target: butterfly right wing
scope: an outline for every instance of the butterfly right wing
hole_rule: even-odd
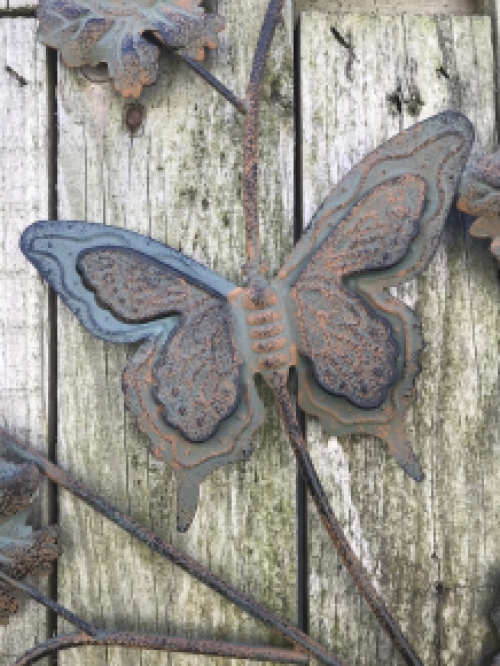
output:
[[[278,276],[277,288],[286,294],[289,318],[298,349],[299,403],[305,412],[319,417],[325,429],[331,434],[358,433],[373,434],[385,440],[400,465],[416,480],[423,479],[421,468],[406,438],[404,423],[405,411],[414,399],[414,381],[420,370],[421,330],[416,314],[388,292],[388,287],[396,286],[418,275],[426,266],[436,250],[442,229],[473,140],[473,130],[468,120],[459,113],[446,112],[418,124],[378,148],[353,169],[327,198]]]
[[[192,521],[196,509],[200,483],[208,474],[222,465],[244,459],[251,453],[251,437],[263,420],[263,410],[252,380],[238,353],[228,295],[235,287],[211,271],[173,249],[134,233],[97,224],[40,222],[29,228],[22,237],[21,246],[23,251],[87,329],[101,339],[113,342],[130,342],[147,339],[128,363],[123,376],[123,387],[127,405],[139,419],[139,427],[151,438],[153,454],[168,464],[175,472],[178,482],[178,529],[184,531]]]

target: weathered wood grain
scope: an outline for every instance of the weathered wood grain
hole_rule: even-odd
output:
[[[481,14],[491,17],[492,27],[493,42],[495,57],[495,72],[496,94],[497,118],[500,107],[500,90],[499,86],[500,80],[499,60],[500,48],[500,34],[499,30],[500,26],[500,0],[478,0],[478,7]]]
[[[45,49],[36,43],[36,23],[34,19],[0,19],[0,51],[2,55],[2,68],[0,72],[0,215],[1,238],[0,243],[0,421],[2,426],[25,438],[42,451],[46,451],[48,394],[48,354],[47,291],[31,265],[25,260],[18,247],[19,237],[25,227],[40,217],[46,217],[48,205],[47,124],[47,89]],[[22,600],[20,611],[5,628],[0,628],[0,664],[7,665],[23,650],[46,638],[45,610],[29,600]],[[34,524],[38,526],[47,514],[46,485],[42,482],[40,498],[34,505]],[[26,79],[26,85],[21,85],[14,75],[6,72],[5,65]],[[46,589],[46,579],[35,580],[40,589]]]
[[[146,122],[133,139],[123,122],[127,103],[118,97],[109,84],[92,84],[80,74],[61,65],[59,83],[59,218],[82,219],[122,226],[163,240],[240,284],[245,254],[241,197],[241,161],[242,117],[193,73],[167,55],[162,61],[159,82],[142,94]],[[134,419],[124,411],[120,385],[123,366],[133,350],[101,343],[89,336],[61,305],[59,316],[59,463],[127,511],[290,620],[296,619],[295,465],[268,394],[263,392],[268,408],[267,423],[257,434],[250,462],[219,471],[202,485],[200,505],[195,521],[186,536],[175,532],[175,486],[171,472],[148,454],[148,440],[138,433]],[[59,569],[59,599],[101,625],[186,635],[226,637],[245,642],[277,642],[275,637],[200,585],[167,564],[63,492],[61,501],[64,553]],[[276,36],[266,76],[261,131],[261,215],[263,240],[271,272],[276,272],[292,243],[293,213],[293,135],[292,28],[290,6]],[[267,1],[232,1],[219,2],[218,11],[228,18],[221,46],[208,60],[208,68],[241,96],[245,94],[253,53]],[[62,655],[59,663],[81,666],[144,664],[216,664],[219,660],[114,650],[89,649]]]
[[[422,317],[426,346],[423,356],[423,371],[418,383],[419,397],[407,420],[408,433],[428,478],[420,485],[404,477],[379,440],[355,437],[329,440],[313,420],[307,424],[311,452],[333,504],[370,575],[428,665],[479,664],[494,651],[495,641],[486,615],[498,590],[490,582],[498,576],[500,531],[498,527],[498,466],[494,463],[499,444],[498,337],[499,330],[497,268],[487,255],[486,246],[467,237],[463,221],[455,218],[449,224],[436,258],[423,276],[398,292]],[[419,120],[445,109],[463,110],[476,125],[476,150],[491,150],[496,143],[490,19],[482,17],[384,17],[311,13],[301,16],[301,95],[305,222],[338,179],[369,150],[416,120],[407,114],[392,116],[386,99],[399,83],[417,85],[425,102]],[[311,612],[312,634],[338,649],[352,664],[402,664],[342,568],[313,512],[310,516]],[[352,44],[356,59],[333,37],[332,26]]]
[[[420,14],[430,13],[435,14],[445,14],[464,15],[482,13],[481,8],[478,7],[478,0],[420,0],[416,2],[409,0],[295,0],[295,10],[297,14],[303,11],[310,11],[340,13],[354,13],[399,14],[405,13]]]
[[[23,16],[34,17],[38,3],[31,0],[0,0],[0,10],[6,17],[11,16],[13,17],[18,16]]]

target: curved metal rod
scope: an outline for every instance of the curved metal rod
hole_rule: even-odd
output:
[[[332,510],[308,452],[301,431],[286,385],[286,378],[276,373],[274,376],[273,387],[275,398],[287,430],[292,448],[296,457],[298,465],[318,512],[331,540],[351,577],[354,581],[362,595],[402,656],[409,666],[423,666],[420,658],[403,633],[397,621],[391,614],[383,600],[373,586],[364,568],[351,547],[340,524]]]
[[[268,662],[291,664],[308,664],[308,659],[306,655],[298,651],[266,647],[234,644],[208,640],[166,636],[131,632],[102,632],[99,637],[94,637],[81,633],[73,633],[55,637],[44,643],[36,646],[17,659],[11,666],[30,666],[43,658],[61,651],[82,646],[97,646],[120,647],[153,650],[167,652],[196,654]]]
[[[213,88],[236,108],[241,114],[245,115],[247,112],[247,104],[245,100],[239,98],[229,89],[223,84],[198,62],[189,56],[178,51],[172,50],[173,53],[199,75]]]
[[[87,622],[62,605],[47,596],[32,586],[24,582],[10,578],[4,572],[0,571],[0,579],[4,581],[14,588],[19,590],[28,595],[36,601],[56,613],[62,617],[85,634],[89,636],[96,637],[100,635],[100,629],[96,626]]]
[[[258,206],[258,153],[259,123],[261,92],[267,58],[276,27],[279,20],[285,0],[271,0],[267,9],[255,52],[246,99],[248,112],[245,119],[243,145],[243,205],[245,217],[245,228],[248,259],[247,272],[259,274],[263,268],[261,257],[261,247],[259,233]]]
[[[87,488],[40,453],[0,428],[0,441],[8,448],[24,459],[34,463],[48,478],[66,489],[130,534],[207,586],[242,609],[253,617],[274,629],[291,642],[328,666],[346,666],[346,663],[294,626],[217,576],[181,550],[168,543],[121,511],[106,500]]]
[[[16,589],[22,591],[41,604],[52,610],[71,623],[83,633],[56,637],[29,650],[21,659],[21,663],[34,663],[44,657],[64,649],[68,649],[85,645],[102,645],[140,648],[171,652],[184,652],[192,654],[204,654],[248,660],[269,661],[281,663],[308,664],[308,656],[303,652],[296,649],[275,648],[264,646],[254,646],[202,639],[195,639],[136,633],[106,631],[87,622],[62,605],[54,601],[29,584],[13,579],[0,571],[0,578]]]

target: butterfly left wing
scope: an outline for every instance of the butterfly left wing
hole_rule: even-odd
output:
[[[99,338],[113,342],[145,341],[127,364],[123,377],[123,387],[127,405],[139,419],[139,427],[151,438],[153,454],[170,465],[176,474],[178,495],[177,510],[178,530],[186,531],[194,516],[201,482],[209,473],[222,465],[246,458],[251,453],[251,437],[263,420],[263,410],[251,377],[246,371],[237,349],[230,306],[227,297],[236,287],[175,250],[138,234],[107,226],[79,222],[69,223],[40,222],[30,227],[21,238],[21,248],[86,328]]]
[[[387,287],[395,286],[419,274],[432,258],[473,139],[472,127],[464,115],[448,112],[422,122],[378,148],[348,174],[321,206],[312,223],[279,274],[276,287],[287,294],[287,306],[292,332],[298,346],[299,403],[306,412],[319,417],[326,430],[335,436],[349,432],[373,434],[385,440],[398,462],[409,475],[418,480],[423,478],[421,468],[406,438],[403,416],[414,398],[414,381],[420,370],[419,358],[422,347],[420,323],[415,313],[387,292]]]

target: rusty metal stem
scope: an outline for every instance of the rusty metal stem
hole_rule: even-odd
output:
[[[32,586],[20,581],[13,579],[0,570],[0,578],[6,582],[11,586],[25,593],[38,602],[56,613],[87,635],[92,637],[96,637],[101,633],[98,628],[75,615],[69,610],[51,599]]]
[[[29,650],[15,661],[11,666],[30,666],[46,656],[65,650],[82,646],[107,646],[154,650],[166,652],[207,655],[265,662],[296,664],[308,664],[308,656],[295,650],[227,643],[216,641],[127,632],[117,632],[105,631],[97,639],[85,634],[73,633],[55,637]]]
[[[248,261],[247,271],[259,273],[261,269],[261,247],[259,233],[258,206],[258,153],[259,123],[261,92],[267,58],[276,27],[280,17],[285,0],[271,0],[268,7],[261,30],[254,56],[247,95],[248,111],[245,121],[243,144],[243,203],[245,218],[245,226]]]
[[[247,104],[245,100],[239,98],[229,89],[199,63],[190,57],[177,51],[173,50],[172,51],[175,55],[185,63],[199,75],[213,88],[235,107],[238,111],[244,115],[247,113]]]
[[[66,489],[130,534],[149,546],[153,550],[177,565],[186,572],[236,605],[253,617],[276,630],[295,645],[312,655],[328,666],[346,666],[346,663],[288,622],[241,592],[217,576],[190,557],[135,521],[95,493],[90,490],[56,465],[52,463],[40,453],[0,428],[0,441],[8,448],[24,459],[34,463],[48,478]]]
[[[63,606],[54,601],[35,588],[25,583],[11,578],[0,570],[0,578],[13,587],[25,593],[41,604],[52,610],[82,631],[84,634],[74,634],[57,637],[28,651],[16,664],[32,664],[44,657],[64,649],[86,645],[99,645],[132,647],[174,652],[184,652],[194,654],[207,654],[225,657],[282,663],[307,664],[309,659],[306,654],[297,650],[284,649],[261,646],[250,646],[219,641],[204,640],[125,632],[117,632],[102,630],[80,618]]]
[[[277,403],[287,430],[292,448],[296,457],[298,465],[318,512],[331,540],[348,571],[364,598],[402,656],[407,664],[411,666],[422,666],[422,661],[404,635],[397,621],[392,615],[370,581],[364,568],[351,547],[340,524],[331,508],[306,447],[286,385],[286,380],[283,376],[275,373],[272,385]]]

